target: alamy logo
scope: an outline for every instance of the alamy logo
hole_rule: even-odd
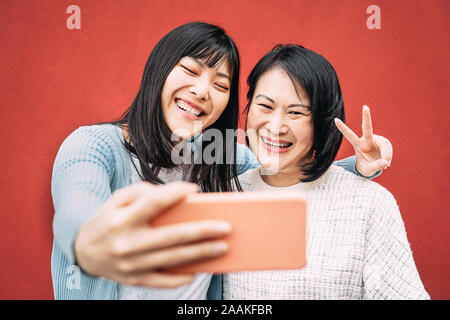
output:
[[[190,138],[179,138],[184,136],[188,136],[189,131],[182,129],[177,129],[173,131],[171,138],[174,145],[171,151],[171,159],[172,163],[179,165],[183,164],[187,165],[196,164],[234,164],[238,165],[246,163],[247,160],[243,157],[235,157],[235,142],[240,138],[248,137],[255,141],[254,149],[252,151],[262,159],[268,160],[261,164],[268,169],[267,175],[274,174],[278,171],[280,162],[279,153],[271,151],[267,148],[262,147],[262,143],[260,135],[264,133],[251,129],[245,131],[241,129],[227,129],[223,132],[214,128],[209,128],[202,131],[202,121],[194,121],[194,128],[193,132],[197,132],[196,138],[193,142]],[[205,145],[203,149],[202,146],[203,141]]]
[[[76,29],[81,29],[81,10],[79,6],[75,5],[71,5],[67,7],[66,12],[66,13],[71,15],[66,19],[66,25],[67,29],[71,30]]]
[[[371,30],[376,29],[381,29],[381,11],[379,6],[375,5],[371,5],[367,8],[366,13],[372,14],[367,18],[366,24],[367,28]]]

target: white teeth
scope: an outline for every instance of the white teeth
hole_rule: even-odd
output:
[[[177,100],[176,103],[178,107],[198,117],[201,113],[202,112],[198,110],[193,108],[188,104],[184,102],[181,100]]]
[[[267,144],[278,147],[288,147],[293,143],[278,144],[280,143],[271,142],[267,140],[263,137],[261,137],[262,141]]]

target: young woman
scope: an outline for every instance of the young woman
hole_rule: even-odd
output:
[[[259,61],[249,76],[247,132],[250,146],[261,164],[260,168],[249,170],[238,178],[244,191],[298,191],[307,195],[306,267],[298,270],[239,272],[225,275],[223,289],[224,299],[425,299],[429,297],[422,284],[414,262],[400,213],[394,197],[382,186],[352,174],[332,164],[342,141],[342,137],[334,121],[354,143],[359,138],[341,123],[344,118],[344,104],[337,76],[332,66],[321,55],[297,45],[279,45]],[[363,118],[363,136],[359,143],[370,143],[374,139],[368,109],[365,108]]]
[[[234,41],[219,27],[204,23],[190,23],[172,30],[160,40],[151,53],[145,67],[140,88],[135,100],[118,122],[82,127],[73,132],[63,143],[55,160],[52,179],[52,194],[55,211],[53,226],[54,238],[52,257],[52,275],[56,299],[205,299],[211,278],[210,274],[170,274],[161,272],[161,268],[221,255],[227,250],[225,242],[217,239],[229,232],[230,225],[222,221],[204,221],[151,229],[147,223],[167,207],[179,201],[187,194],[200,188],[204,192],[232,190],[232,183],[239,185],[237,175],[258,165],[255,157],[245,146],[234,143],[231,151],[223,144],[222,154],[225,159],[232,159],[231,163],[194,161],[192,165],[174,163],[172,152],[181,139],[190,139],[190,147],[194,152],[206,149],[211,143],[202,138],[202,131],[214,129],[226,136],[226,129],[237,129],[238,111],[239,56]],[[380,157],[371,159],[355,161],[358,171],[365,176],[371,176],[386,165]],[[356,174],[354,157],[340,163]]]

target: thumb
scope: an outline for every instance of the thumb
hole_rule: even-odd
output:
[[[139,224],[146,223],[153,218],[165,210],[183,200],[186,195],[198,191],[198,186],[195,184],[183,182],[175,182],[164,185],[158,186],[153,186],[147,190],[142,196],[125,209],[129,212],[129,222],[134,225]]]
[[[380,160],[373,161],[366,164],[365,165],[363,169],[361,169],[357,168],[359,173],[365,177],[370,177],[377,173],[377,172],[386,168],[387,168],[388,163],[387,161],[383,159],[378,159]]]
[[[378,146],[380,150],[381,158],[385,160],[389,166],[391,162],[393,157],[393,148],[391,142],[387,139],[385,137],[374,135],[374,141]]]

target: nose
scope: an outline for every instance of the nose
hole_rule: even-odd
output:
[[[190,88],[190,91],[197,99],[202,100],[207,100],[209,97],[209,80],[207,76],[205,75],[206,76],[202,76],[195,79],[193,84]]]
[[[276,136],[280,136],[284,134],[288,133],[288,128],[285,122],[284,116],[283,116],[279,110],[277,110],[277,112],[272,113],[272,114],[268,120],[266,127],[270,132],[272,135]]]

